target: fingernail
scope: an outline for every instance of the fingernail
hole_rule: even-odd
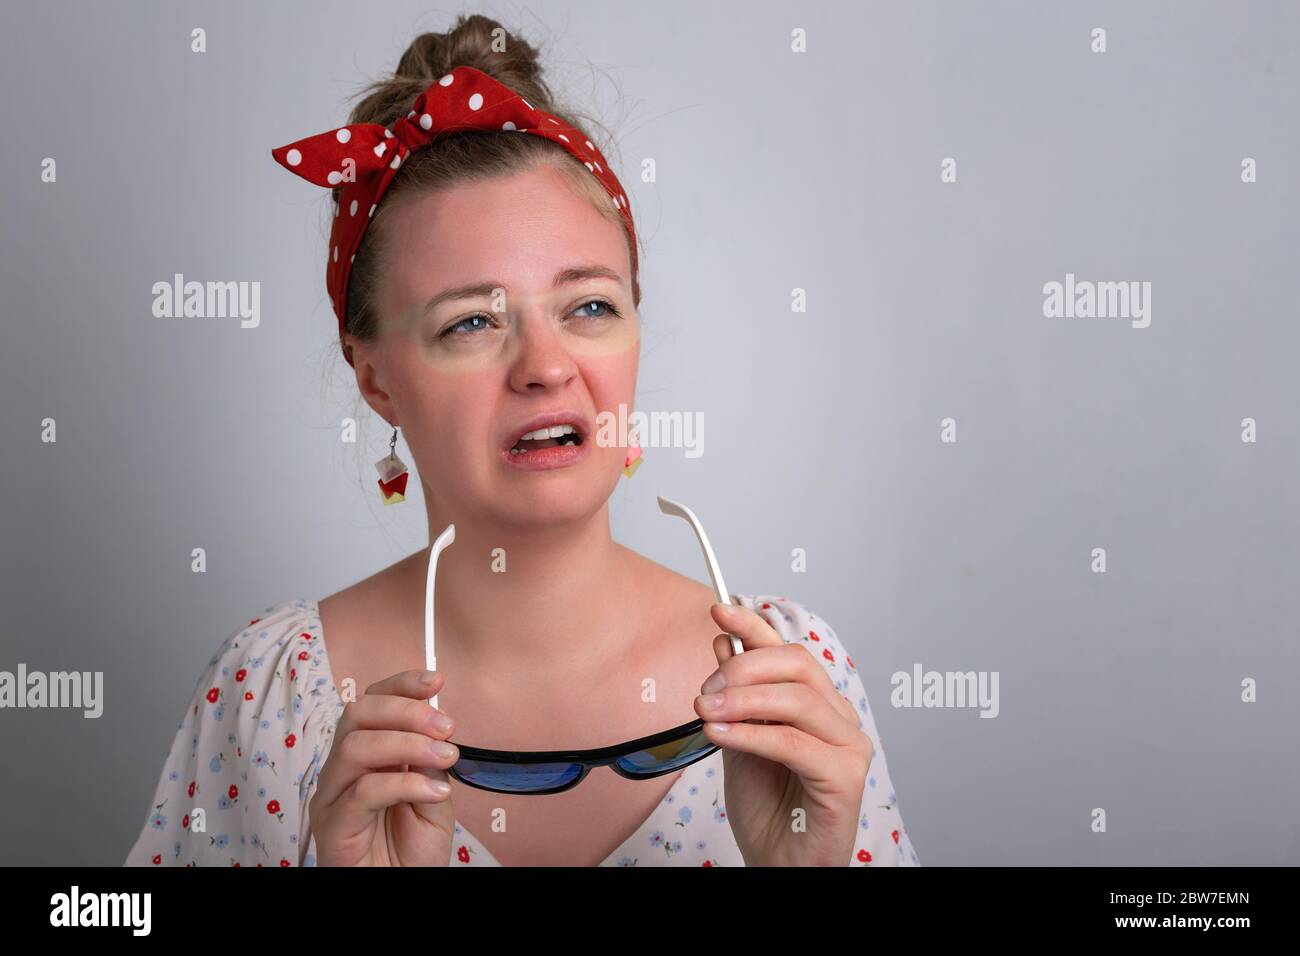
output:
[[[444,781],[436,780],[428,780],[428,787],[431,793],[436,796],[445,796],[450,793],[450,785]]]
[[[452,726],[452,719],[444,713],[435,710],[427,719],[427,724],[437,731],[446,732],[450,730]]]
[[[425,671],[419,679],[419,684],[426,685],[432,684],[436,676],[436,672],[432,671]]]
[[[722,704],[725,698],[721,695],[715,695],[702,698],[700,703],[703,708],[707,710],[713,710],[719,708]]]
[[[717,733],[725,733],[730,729],[730,725],[726,723],[709,722],[704,725]]]
[[[714,672],[704,683],[701,687],[701,694],[709,694],[717,692],[726,686],[726,678],[720,670]]]
[[[733,615],[735,611],[734,605],[718,603],[714,603],[713,607],[722,611],[724,615],[729,617]]]
[[[448,759],[455,755],[456,749],[454,745],[443,741],[431,741],[430,748],[434,756],[440,759]]]

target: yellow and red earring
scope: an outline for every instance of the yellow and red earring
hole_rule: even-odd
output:
[[[395,425],[390,442],[390,453],[374,464],[380,476],[378,481],[385,506],[405,501],[405,492],[409,475],[406,465],[396,453],[397,429]]]
[[[626,477],[631,478],[643,460],[643,453],[639,444],[634,443],[629,446],[629,452],[626,457],[622,472]]]

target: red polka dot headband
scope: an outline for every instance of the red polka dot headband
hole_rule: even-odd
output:
[[[632,282],[636,285],[637,259],[635,231],[626,194],[599,150],[576,129],[530,104],[519,94],[475,67],[458,66],[420,93],[410,112],[387,127],[376,124],[355,124],[314,135],[272,150],[272,157],[289,171],[317,185],[331,188],[342,185],[336,217],[332,228],[325,281],[342,332],[345,326],[347,291],[352,262],[371,217],[407,155],[429,144],[439,132],[473,129],[515,131],[540,136],[558,144],[582,162],[606,190],[631,240]]]

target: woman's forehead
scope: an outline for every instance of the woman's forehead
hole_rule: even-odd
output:
[[[391,235],[400,240],[402,247],[435,251],[447,257],[459,251],[473,253],[476,260],[491,251],[527,251],[562,240],[595,252],[607,246],[617,250],[622,242],[621,223],[598,210],[567,176],[549,165],[524,172],[467,183],[408,198],[390,218]],[[563,258],[573,258],[561,248],[555,254]]]
[[[390,291],[403,301],[391,303],[399,310],[419,299],[436,294],[442,287],[487,282],[518,292],[540,293],[553,287],[556,275],[576,265],[603,266],[617,273],[626,286],[630,264],[621,224],[605,216],[559,172],[551,168],[550,174],[536,170],[455,187],[411,198],[396,209],[386,226],[389,230],[386,251]]]

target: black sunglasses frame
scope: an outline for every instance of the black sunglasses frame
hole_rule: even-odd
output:
[[[680,770],[710,755],[720,749],[717,744],[712,744],[699,754],[684,762],[665,769],[642,773],[628,771],[617,763],[619,758],[641,750],[688,738],[701,732],[704,721],[698,718],[677,727],[620,744],[602,748],[572,751],[507,751],[457,745],[461,759],[477,760],[519,765],[554,763],[581,764],[581,771],[574,779],[557,787],[521,790],[483,786],[468,779],[456,770],[460,760],[446,772],[465,785],[490,792],[538,795],[562,792],[577,786],[593,768],[608,766],[619,775],[632,780],[644,780]]]

